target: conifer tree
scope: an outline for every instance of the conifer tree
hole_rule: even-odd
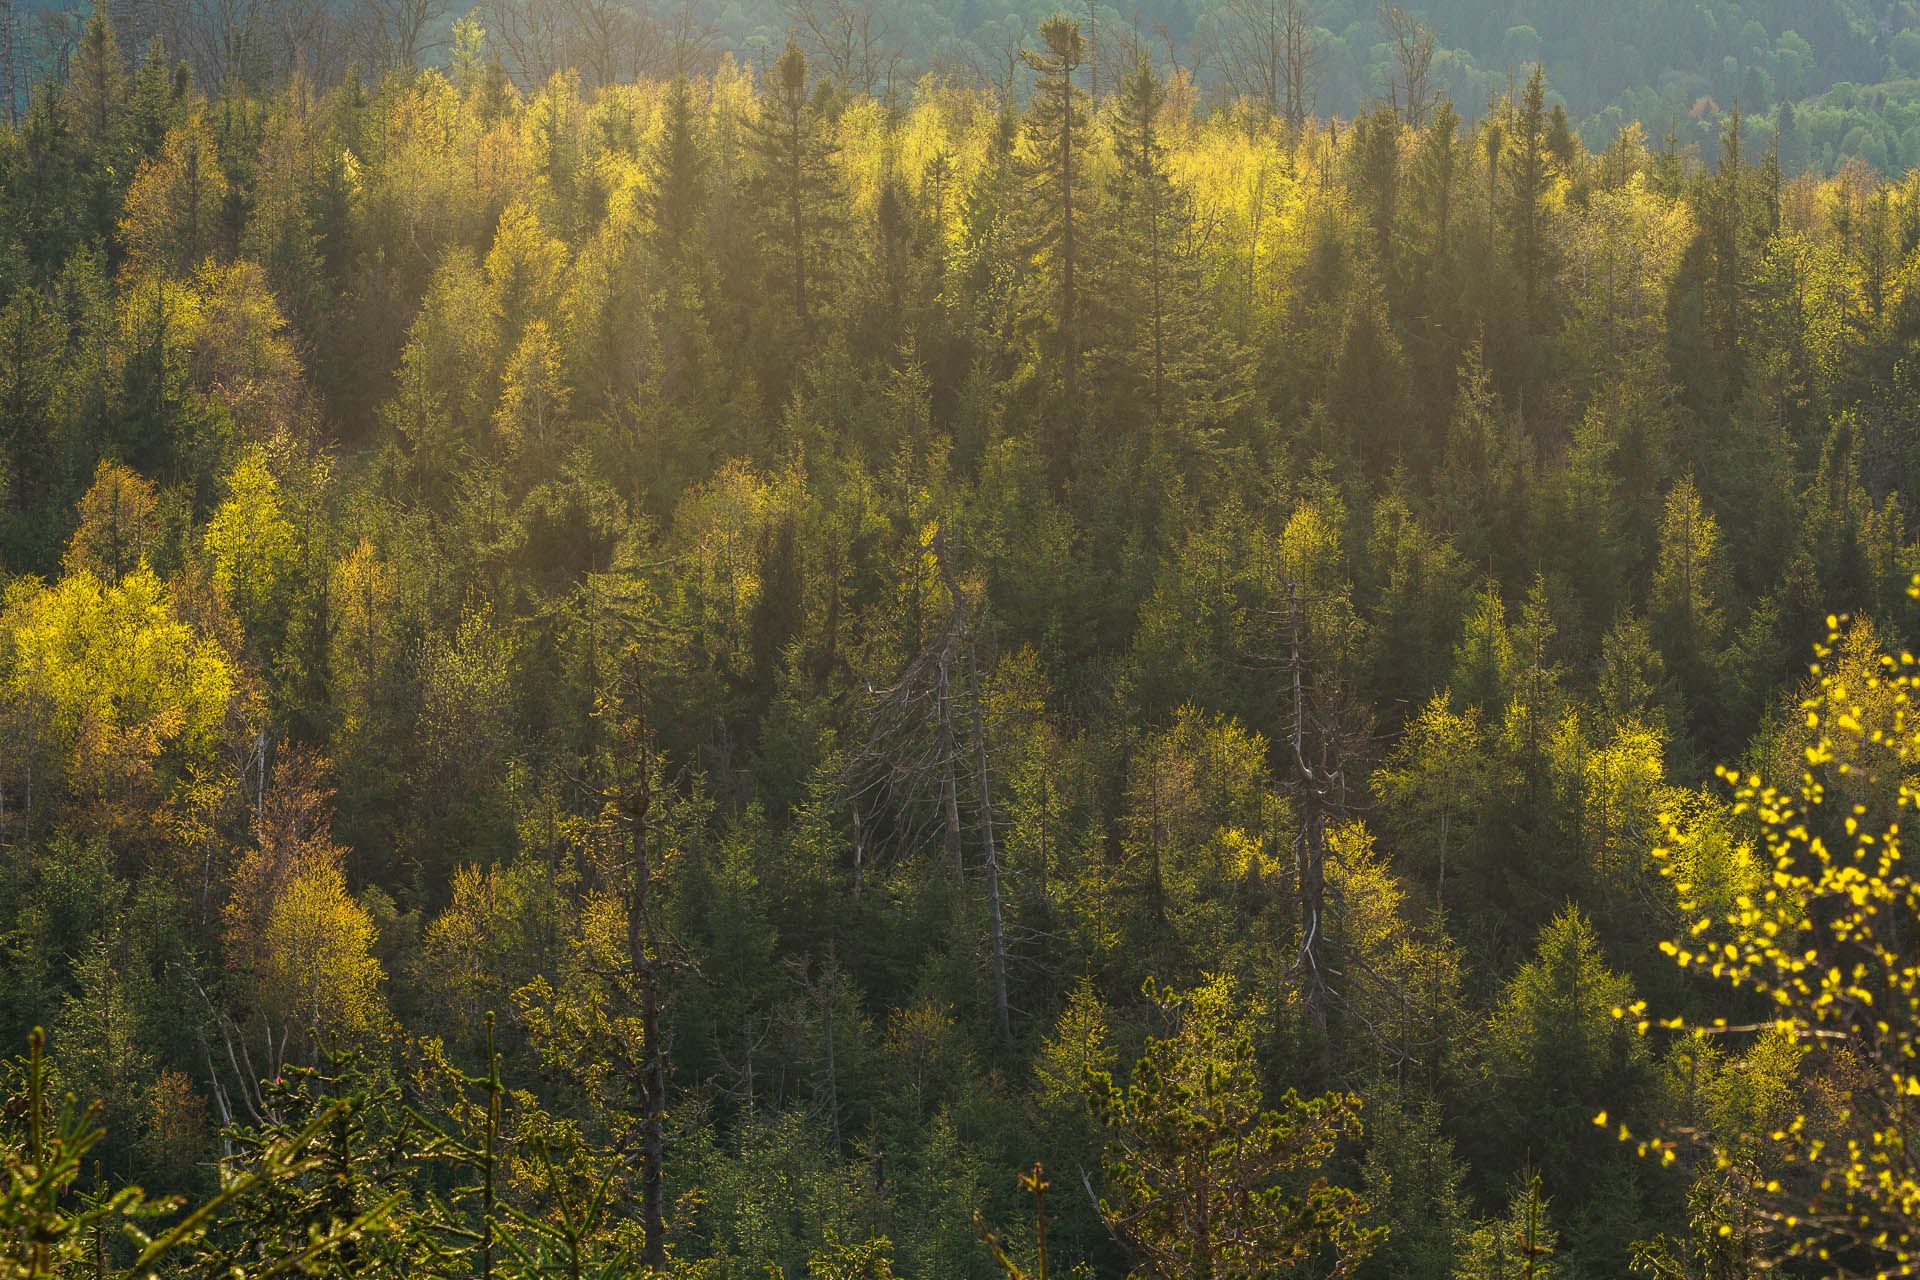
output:
[[[1042,53],[1021,50],[1021,57],[1036,74],[1036,85],[1026,120],[1027,135],[1035,156],[1025,171],[1033,192],[1031,210],[1036,224],[1030,247],[1048,269],[1054,300],[1053,330],[1062,381],[1070,403],[1076,396],[1081,348],[1079,279],[1081,239],[1078,219],[1084,215],[1085,159],[1087,125],[1082,92],[1072,78],[1086,56],[1085,44],[1078,23],[1058,13],[1041,23]]]
[[[1307,1175],[1325,1163],[1341,1139],[1358,1133],[1357,1099],[1339,1094],[1306,1100],[1289,1090],[1276,1110],[1265,1108],[1254,1066],[1253,1040],[1263,1010],[1244,1004],[1230,978],[1221,977],[1184,997],[1148,986],[1147,994],[1180,1020],[1175,1033],[1151,1039],[1124,1092],[1110,1083],[1103,1114],[1112,1132],[1107,1158],[1108,1196],[1101,1201],[1102,1216],[1135,1250],[1145,1272],[1162,1280],[1199,1276],[1225,1280],[1266,1275],[1324,1257],[1333,1276],[1345,1275],[1378,1244],[1379,1233],[1366,1222],[1367,1202],[1319,1175],[1297,1190],[1285,1175]]]
[[[1688,475],[1682,475],[1669,494],[1659,532],[1659,547],[1653,577],[1649,616],[1652,639],[1664,657],[1666,669],[1677,682],[1688,712],[1689,737],[1695,742],[1717,744],[1725,617],[1722,604],[1727,590],[1726,571],[1718,523]]]
[[[1394,233],[1400,193],[1400,118],[1391,108],[1382,108],[1355,121],[1354,147],[1357,187],[1373,229],[1376,260],[1383,276],[1392,274]]]
[[[88,174],[92,206],[90,219],[97,230],[104,233],[111,227],[115,208],[130,174],[125,149],[125,117],[128,95],[128,69],[105,0],[99,0],[81,31],[71,62],[65,91],[71,117],[79,131],[81,145],[89,159]]]
[[[655,251],[662,260],[677,264],[690,251],[703,199],[706,156],[690,85],[685,76],[676,76],[669,86],[664,103],[661,135],[649,151],[647,170],[649,184],[644,203],[653,223]]]
[[[1522,307],[1519,323],[1522,334],[1533,335],[1541,321],[1545,286],[1547,245],[1544,206],[1550,176],[1544,70],[1537,64],[1527,82],[1507,143],[1511,156],[1507,166],[1509,188],[1506,211],[1509,257],[1521,281]]]
[[[1178,242],[1187,213],[1184,200],[1167,173],[1166,148],[1159,131],[1159,115],[1166,99],[1165,89],[1143,54],[1122,82],[1117,101],[1114,142],[1120,170],[1116,180],[1116,218],[1120,227],[1120,252],[1130,260],[1135,286],[1122,300],[1120,312],[1140,315],[1149,400],[1155,419],[1162,418],[1167,409],[1170,356],[1185,319],[1191,318],[1183,298]]]
[[[830,272],[830,256],[826,240],[834,193],[832,162],[835,146],[809,96],[809,71],[806,56],[791,36],[780,58],[773,65],[758,116],[750,124],[750,142],[758,163],[753,186],[761,205],[761,236],[774,260],[775,278],[786,287],[794,317],[805,323]]]

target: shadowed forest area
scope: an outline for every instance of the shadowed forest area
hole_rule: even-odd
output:
[[[0,1276],[1023,1277],[1682,1278],[1893,1274],[1915,1262],[1919,895],[1899,853],[1915,786],[1919,539],[1904,510],[1920,482],[1920,178],[1782,163],[1782,131],[1724,111],[1708,152],[1631,124],[1583,137],[1536,62],[1465,119],[1431,66],[1433,31],[1397,9],[1386,76],[1355,115],[1320,115],[1306,78],[1326,49],[1275,26],[1267,86],[1206,87],[1149,38],[1098,48],[1074,16],[1039,21],[1000,81],[952,74],[857,87],[799,31],[755,64],[682,29],[680,68],[525,71],[483,9],[454,24],[444,67],[210,81],[156,36],[134,57],[103,7],[0,135],[0,1053]]]

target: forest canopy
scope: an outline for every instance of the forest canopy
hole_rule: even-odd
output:
[[[1920,179],[1820,131],[1869,92],[1837,82],[1861,40],[1903,58],[1899,21],[1838,6],[1787,113],[1736,90],[1683,134],[1606,77],[1606,5],[1508,42],[1516,76],[1472,80],[1436,33],[1485,41],[1472,12],[1354,16],[1382,52],[1348,83],[1328,22],[1284,3],[1242,34],[1236,84],[1185,59],[1214,10],[1164,39],[1096,11],[1024,18],[998,77],[934,65],[862,83],[855,8],[794,15],[762,51],[693,11],[483,8],[467,15],[369,6],[380,54],[238,39],[204,49],[102,5],[0,126],[0,1274],[1008,1277],[1700,1277],[1893,1274],[1913,1265],[1914,879],[1900,847],[1914,782],[1919,540],[1904,512],[1920,482]],[[1745,68],[1794,45],[1754,18]]]
[[[1630,121],[1710,157],[1731,113],[1740,112],[1753,147],[1778,128],[1786,172],[1831,174],[1850,159],[1891,174],[1920,164],[1920,8],[1911,0],[1727,0],[1677,5],[1650,0],[1532,0],[1521,6],[1445,0],[1419,5],[1357,0],[1152,0],[1136,5],[1079,0],[1067,7],[1084,32],[1086,85],[1095,96],[1116,90],[1144,45],[1168,73],[1177,68],[1212,105],[1257,95],[1298,125],[1305,113],[1353,119],[1377,102],[1425,86],[1448,97],[1475,124],[1492,99],[1514,95],[1536,63],[1546,70],[1550,95],[1585,136],[1605,140]],[[1029,0],[1001,7],[902,0],[489,0],[471,13],[452,0],[109,0],[122,46],[135,54],[156,34],[212,90],[236,82],[255,91],[297,71],[329,84],[351,71],[376,78],[389,69],[458,68],[487,43],[523,89],[575,68],[589,86],[707,72],[723,57],[765,79],[791,32],[822,76],[846,91],[904,104],[924,75],[1027,93],[1033,78],[1018,56],[1052,8]],[[0,7],[0,105],[17,121],[38,78],[64,76],[80,49],[89,9],[70,0],[10,0]]]

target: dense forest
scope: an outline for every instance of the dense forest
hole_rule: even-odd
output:
[[[1711,1277],[1901,1273],[1920,1196],[1908,1142],[1920,985],[1899,819],[1914,800],[1918,540],[1902,498],[1920,486],[1920,178],[1794,173],[1729,110],[1712,156],[1634,125],[1583,138],[1536,66],[1464,117],[1417,55],[1432,31],[1392,10],[1412,51],[1363,113],[1319,116],[1283,57],[1273,93],[1209,94],[1150,37],[1101,56],[1074,17],[1046,17],[1002,81],[935,73],[879,94],[849,85],[793,39],[755,68],[681,26],[673,75],[519,74],[480,13],[459,20],[444,68],[208,84],[156,36],[131,55],[103,6],[0,140],[0,1048],[0,1275],[1000,1276]]]
[[[1293,60],[1307,113],[1353,118],[1375,104],[1410,53],[1424,78],[1474,124],[1490,100],[1515,94],[1536,64],[1547,73],[1550,97],[1588,139],[1609,139],[1629,120],[1711,158],[1732,112],[1740,111],[1755,150],[1778,128],[1784,172],[1830,175],[1851,158],[1887,173],[1920,166],[1920,0],[1510,0],[1430,0],[1384,22],[1375,0],[1075,0],[1064,6],[1083,27],[1085,88],[1096,98],[1117,89],[1145,38],[1168,74],[1178,67],[1212,106],[1246,95],[1279,99],[1280,61]],[[631,0],[482,0],[477,15],[508,69],[524,88],[573,67],[589,86],[689,72],[688,50],[730,54],[762,82],[793,32],[817,69],[847,89],[904,107],[924,73],[1026,89],[1032,80],[1017,54],[1052,10],[1052,0],[994,5],[923,0],[665,0],[652,7]],[[109,15],[130,54],[156,34],[193,65],[201,86],[216,94],[231,80],[255,89],[299,69],[323,84],[389,67],[445,66],[465,7],[450,0],[108,0]],[[0,107],[16,120],[37,77],[64,78],[83,35],[87,6],[68,0],[0,0]]]

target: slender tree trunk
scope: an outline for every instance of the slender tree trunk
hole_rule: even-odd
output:
[[[950,640],[939,659],[937,696],[938,724],[937,750],[940,758],[941,801],[949,856],[956,884],[964,880],[964,866],[957,798],[954,733],[951,700],[951,644]]]
[[[971,690],[975,767],[986,866],[995,1007],[999,1033],[1003,1040],[1011,1037],[1003,921],[1003,907],[988,769],[988,753],[975,648],[970,638],[968,652],[968,671]]]
[[[482,1280],[492,1280],[495,1247],[496,1151],[501,1115],[501,1086],[498,1055],[494,1042],[495,1020],[491,1010],[486,1016],[488,1071],[486,1082],[487,1116],[483,1162],[481,1244]]]
[[[1308,1002],[1317,1025],[1325,1026],[1325,1001],[1321,929],[1324,907],[1325,823],[1321,781],[1306,760],[1304,744],[1305,699],[1303,685],[1303,661],[1300,644],[1297,587],[1289,583],[1290,660],[1293,714],[1291,748],[1301,809],[1296,858],[1301,915],[1299,960],[1308,984]]]
[[[837,1068],[834,1020],[838,981],[838,971],[830,943],[825,996],[824,1019],[825,1045],[827,1056],[827,1080],[831,1138],[836,1158],[842,1149],[843,1137],[837,1086]]]
[[[792,116],[790,142],[790,217],[793,246],[794,304],[796,313],[803,321],[807,316],[807,303],[805,281],[803,185],[803,166],[802,109],[796,109]]]
[[[854,837],[852,898],[855,903],[859,902],[863,887],[864,861],[865,846],[863,829],[858,804],[851,807],[851,817]]]
[[[641,1025],[640,1063],[641,1139],[642,1263],[650,1269],[664,1270],[666,1263],[663,1193],[665,1074],[658,967],[648,940],[651,874],[646,817],[650,801],[649,784],[644,776],[637,789],[627,797],[627,816],[631,826],[632,867],[628,895],[627,943]]]
[[[1163,260],[1159,211],[1159,194],[1156,189],[1149,197],[1150,245],[1152,270],[1153,403],[1156,425],[1163,414],[1164,336]]]
[[[1077,380],[1078,348],[1076,325],[1076,286],[1075,282],[1076,248],[1073,197],[1074,140],[1072,126],[1073,103],[1070,79],[1063,74],[1062,96],[1064,105],[1062,120],[1062,194],[1063,198],[1061,324],[1065,353],[1065,383],[1068,399],[1073,399]]]

